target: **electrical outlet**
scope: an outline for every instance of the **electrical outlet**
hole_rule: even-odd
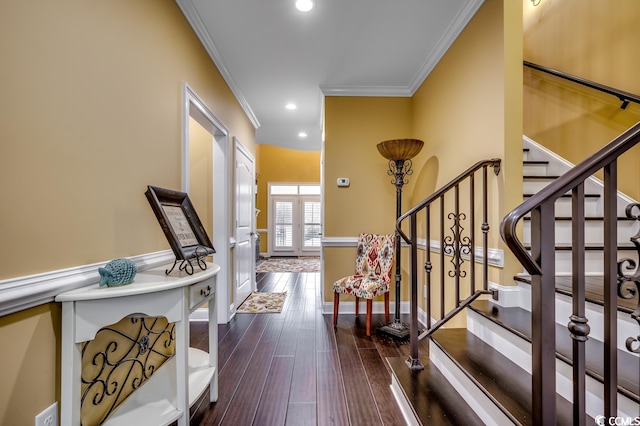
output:
[[[54,401],[54,403],[35,417],[35,426],[58,426],[58,403]]]

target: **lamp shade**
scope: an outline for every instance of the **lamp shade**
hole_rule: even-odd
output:
[[[389,140],[381,142],[376,145],[381,155],[385,158],[392,161],[407,160],[412,158],[419,153],[425,142],[415,139],[397,139],[393,140]]]

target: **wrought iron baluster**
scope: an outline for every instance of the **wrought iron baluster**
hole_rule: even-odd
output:
[[[445,230],[444,217],[445,201],[444,195],[440,197],[440,254],[440,290],[441,294],[440,303],[440,319],[444,318],[445,312],[445,259],[445,245],[444,228]]]
[[[451,261],[454,263],[455,285],[455,306],[459,306],[460,302],[460,289],[461,261],[462,263],[461,254],[461,233],[460,220],[459,191],[459,185],[455,185],[454,190],[454,216],[454,225],[452,229],[454,233],[453,246],[454,255]]]
[[[586,298],[585,291],[585,231],[584,184],[581,184],[572,190],[572,238],[573,242],[572,259],[572,303],[573,309],[568,328],[572,339],[573,363],[573,414],[574,424],[586,425],[586,352],[585,343],[588,339],[590,328],[585,313],[585,302]]]
[[[488,179],[487,166],[483,166],[483,172],[483,222],[481,228],[483,235],[483,289],[488,291],[488,234],[490,228],[488,222],[488,186],[487,181]],[[498,166],[494,165],[494,169],[496,176],[500,170],[499,164]]]
[[[475,293],[476,288],[475,257],[475,188],[475,173],[469,177],[469,190],[470,194],[469,199],[469,233],[470,255],[470,292],[471,294]]]
[[[431,233],[430,230],[430,218],[431,216],[429,204],[426,208],[426,260],[425,264],[426,280],[426,312],[427,318],[426,318],[428,329],[431,325],[431,289],[431,279],[432,265],[431,261],[430,238]]]

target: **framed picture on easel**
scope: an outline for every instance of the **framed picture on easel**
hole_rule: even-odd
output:
[[[202,260],[207,256],[216,252],[191,202],[187,193],[153,186],[149,186],[145,194],[158,221],[176,257],[174,268],[178,261],[182,261],[180,269],[193,274],[193,266],[191,261],[196,261],[202,269],[206,269],[206,263]],[[168,274],[172,271],[173,267],[166,273]]]

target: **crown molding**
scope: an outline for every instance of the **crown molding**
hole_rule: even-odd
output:
[[[206,30],[206,28],[196,8],[191,0],[176,0],[176,2],[207,52],[213,61],[242,108],[256,130],[259,128],[260,124],[252,109],[228,70],[216,46]]]
[[[472,18],[484,2],[484,0],[468,0],[463,7],[458,15],[454,19],[444,33],[442,37],[438,42],[433,52],[425,61],[408,87],[412,95],[414,94],[454,42],[468,23]]]
[[[337,86],[321,85],[320,88],[322,92],[325,96],[347,96],[392,97],[409,97],[413,95],[413,93],[407,86]]]
[[[320,88],[325,96],[349,96],[412,97],[460,34],[484,2],[484,0],[468,0],[461,9],[459,14],[453,20],[437,44],[435,48],[422,65],[408,86],[339,86],[321,85]]]

